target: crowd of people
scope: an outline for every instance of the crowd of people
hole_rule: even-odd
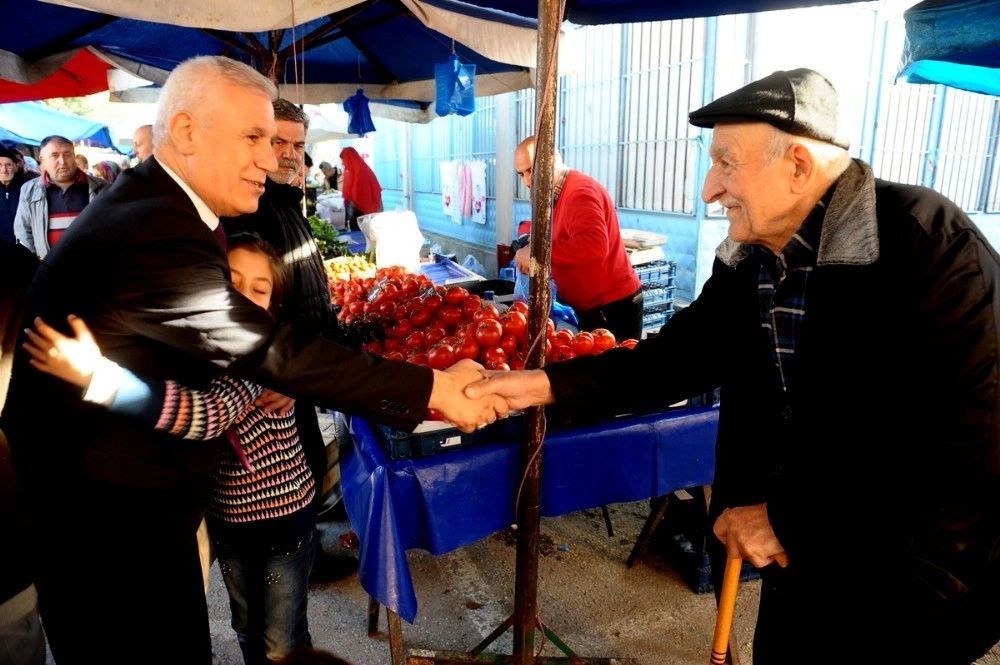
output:
[[[691,124],[713,130],[702,200],[722,205],[730,225],[701,293],[651,337],[624,348],[522,371],[492,372],[467,359],[444,371],[378,358],[335,342],[323,265],[300,206],[307,117],[254,69],[223,57],[203,56],[179,64],[163,86],[155,122],[135,144],[152,151],[109,182],[78,167],[70,141],[54,136],[41,147],[42,176],[26,180],[12,151],[0,151],[0,184],[19,193],[1,263],[0,312],[6,325],[0,357],[0,443],[0,507],[4,512],[2,616],[18,618],[0,627],[0,653],[20,654],[12,663],[37,665],[43,630],[58,665],[100,662],[212,663],[204,581],[206,563],[217,557],[231,602],[232,625],[247,663],[343,662],[313,647],[306,615],[308,577],[316,559],[317,482],[325,465],[315,407],[335,409],[410,431],[433,411],[468,433],[520,409],[549,405],[570,420],[663,407],[717,389],[721,395],[709,549],[717,585],[727,557],[746,559],[762,572],[752,656],[756,665],[870,662],[892,623],[892,655],[901,662],[969,665],[1000,640],[1000,256],[959,206],[930,189],[879,180],[865,162],[852,158],[840,125],[838,93],[823,75],[808,69],[774,72],[689,113]],[[579,311],[582,324],[633,332],[642,312],[642,292],[620,245],[612,197],[592,178],[565,166],[556,154],[551,268],[563,297]],[[381,208],[381,188],[356,150],[342,151],[343,176],[320,167],[360,211]],[[514,152],[517,173],[529,188],[539,159],[530,136]],[[599,290],[573,260],[599,253],[611,278]],[[75,497],[75,518],[53,531],[67,495]],[[528,246],[515,257],[519,269],[531,270]],[[64,540],[91,544],[66,556]],[[652,367],[662,371],[655,381],[635,381]],[[150,628],[165,637],[149,650]]]

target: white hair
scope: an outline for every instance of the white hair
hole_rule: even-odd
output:
[[[210,87],[216,85],[219,77],[238,86],[258,90],[269,97],[272,102],[278,98],[277,88],[272,81],[248,65],[224,56],[198,56],[184,61],[171,72],[164,85],[159,97],[156,119],[153,128],[153,142],[155,146],[168,139],[170,120],[178,113],[184,111],[194,111],[205,107],[215,96]]]

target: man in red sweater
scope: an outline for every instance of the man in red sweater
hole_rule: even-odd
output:
[[[557,151],[554,161],[554,204],[552,222],[551,273],[556,285],[558,299],[573,308],[579,320],[579,329],[589,331],[606,327],[619,340],[641,337],[643,317],[643,296],[639,278],[630,262],[622,239],[615,205],[608,191],[594,178],[566,166]],[[526,187],[531,188],[535,151],[534,136],[525,139],[518,145],[514,157],[515,168]],[[515,262],[521,273],[529,274],[530,245],[516,251]]]

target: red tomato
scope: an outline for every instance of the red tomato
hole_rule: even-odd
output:
[[[442,324],[434,324],[424,329],[426,345],[431,346],[442,340],[447,334],[447,330]]]
[[[381,356],[387,359],[394,360],[405,361],[405,358],[401,351],[396,350],[391,351],[387,351]]]
[[[412,297],[418,294],[420,287],[420,282],[418,277],[414,275],[410,275],[403,280],[402,285],[400,289],[401,293],[408,297]]]
[[[456,285],[448,288],[445,294],[445,302],[449,305],[460,307],[469,293],[467,289]]]
[[[499,344],[503,334],[502,326],[499,320],[495,319],[484,319],[477,324],[475,335],[476,340],[482,347],[494,347]]]
[[[387,337],[383,343],[383,348],[385,352],[396,351],[402,349],[402,340],[398,338]]]
[[[492,319],[499,320],[500,314],[499,310],[495,304],[484,302],[478,310],[473,313],[473,321],[478,322],[487,319]]]
[[[579,331],[573,338],[570,345],[576,355],[588,355],[594,350],[594,337],[590,332],[584,331]]]
[[[571,359],[577,355],[569,345],[553,345],[553,352],[551,362],[558,362]]]
[[[491,369],[501,371],[511,371],[511,368],[509,364],[505,362],[499,362]]]
[[[510,357],[518,348],[518,340],[511,333],[504,333],[501,338],[499,345]]]
[[[437,410],[432,408],[428,408],[426,418],[428,420],[432,420],[443,421],[444,419],[443,415]]]
[[[445,305],[438,313],[439,320],[447,326],[453,327],[459,325],[465,320],[462,311],[458,307],[450,305]]]
[[[428,354],[422,351],[421,352],[412,354],[406,358],[407,362],[417,365],[426,366],[428,365]]]
[[[456,362],[456,351],[451,345],[441,342],[430,348],[427,353],[429,366],[435,369],[446,369]]]
[[[438,292],[432,292],[421,297],[422,304],[433,313],[439,310],[444,305],[444,299]]]
[[[479,344],[475,339],[474,335],[471,334],[461,339],[456,349],[457,359],[469,359],[476,360],[479,356],[481,349]]]
[[[613,333],[611,333],[607,328],[598,328],[592,331],[594,338],[594,353],[598,354],[616,346],[616,339]]]
[[[406,337],[403,342],[403,347],[407,349],[424,349],[426,345],[425,333],[420,330],[415,330]]]
[[[504,329],[504,332],[512,335],[519,340],[525,340],[527,337],[527,319],[525,315],[519,311],[509,309],[501,314],[500,319]]]
[[[569,346],[573,342],[574,334],[568,329],[564,328],[556,331],[553,336],[553,341],[554,345],[562,345]]]
[[[381,287],[375,295],[374,301],[378,304],[387,300],[392,301],[398,298],[399,290],[398,286],[392,282],[388,282],[381,285]]]
[[[386,317],[390,317],[398,308],[397,302],[393,300],[383,300],[378,303],[378,310],[380,314]]]
[[[624,340],[616,345],[619,347],[633,349],[639,341],[633,338],[628,339]]]
[[[466,297],[461,306],[464,316],[468,319],[472,319],[473,315],[481,308],[483,302],[481,297],[479,295],[471,294]]]
[[[485,346],[481,353],[482,364],[488,369],[496,369],[498,364],[507,364],[507,354],[505,350],[498,346]]]
[[[478,324],[471,322],[466,322],[459,325],[455,328],[454,336],[460,340],[471,337],[474,339],[475,329]]]
[[[414,304],[409,310],[409,318],[415,327],[420,328],[426,326],[430,321],[433,315],[433,313],[430,308],[422,304]]]
[[[393,322],[386,331],[387,336],[391,338],[405,339],[408,336],[415,330],[414,325],[406,318]]]
[[[526,302],[522,301],[515,301],[509,306],[509,311],[516,311],[521,313],[527,317],[529,313],[529,308]]]

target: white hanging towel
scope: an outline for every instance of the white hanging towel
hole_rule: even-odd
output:
[[[481,224],[486,224],[486,172],[487,166],[484,161],[474,161],[469,163],[469,167],[471,172],[472,192],[471,213],[471,220],[476,223]]]
[[[464,218],[471,218],[472,212],[472,185],[470,163],[464,163],[461,168],[460,178],[461,198],[461,213]]]
[[[461,221],[459,177],[461,163],[458,159],[451,161],[443,161],[440,165],[443,213],[451,218],[460,225]]]

